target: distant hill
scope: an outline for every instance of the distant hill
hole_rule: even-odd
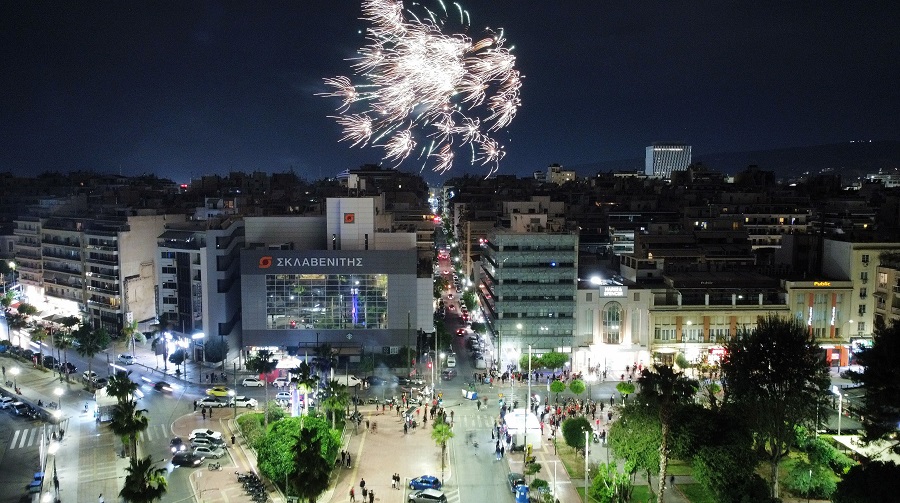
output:
[[[712,170],[733,174],[753,164],[758,165],[761,169],[774,171],[779,178],[792,178],[829,171],[839,172],[845,181],[882,170],[886,172],[900,171],[900,141],[873,141],[871,142],[857,142],[745,152],[731,152],[693,155],[693,162],[703,164]],[[644,157],[637,158],[615,161],[608,161],[565,167],[575,170],[579,176],[590,176],[599,172],[644,171]]]

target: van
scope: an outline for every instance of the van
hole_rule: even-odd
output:
[[[360,379],[353,375],[345,375],[335,374],[333,379],[339,383],[348,387],[352,388],[360,385],[362,382]]]
[[[447,358],[446,365],[447,363],[447,367],[452,368],[456,366],[456,355],[454,354],[450,354]]]

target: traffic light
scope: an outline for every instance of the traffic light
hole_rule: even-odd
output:
[[[432,368],[432,363],[430,360],[427,364],[427,368],[430,369]]]

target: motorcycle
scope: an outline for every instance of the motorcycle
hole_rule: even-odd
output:
[[[213,462],[209,463],[208,468],[211,471],[221,471],[222,467],[220,463],[218,462]]]

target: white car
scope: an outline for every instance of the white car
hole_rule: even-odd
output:
[[[222,433],[220,432],[209,429],[196,429],[192,430],[189,436],[189,440],[193,440],[197,438],[212,438],[222,440]]]
[[[7,396],[3,396],[5,397],[0,398],[0,409],[5,409],[10,408],[11,404],[15,402],[15,400]]]
[[[223,439],[218,439],[211,437],[199,437],[191,440],[190,439],[191,449],[195,449],[201,447],[220,448],[224,448],[225,444]]]
[[[225,453],[225,449],[219,446],[209,445],[210,446],[203,445],[199,445],[193,449],[194,454],[204,457],[208,457],[218,459],[222,457]]]
[[[238,407],[255,408],[258,406],[258,400],[244,396],[236,396],[234,399],[234,405]]]
[[[133,355],[129,354],[120,354],[117,359],[121,363],[125,365],[130,365],[134,363],[135,362],[135,358]]]
[[[223,398],[214,397],[210,396],[211,397],[205,397],[197,401],[198,407],[211,407],[220,408],[228,406],[229,404],[227,400]]]
[[[272,382],[272,386],[278,388],[286,387],[290,385],[290,381],[288,378],[282,377],[278,377]]]
[[[266,384],[261,379],[254,377],[249,377],[242,380],[242,386],[249,387],[262,387]]]
[[[275,400],[278,401],[290,401],[292,398],[292,392],[282,391],[277,394]]]

